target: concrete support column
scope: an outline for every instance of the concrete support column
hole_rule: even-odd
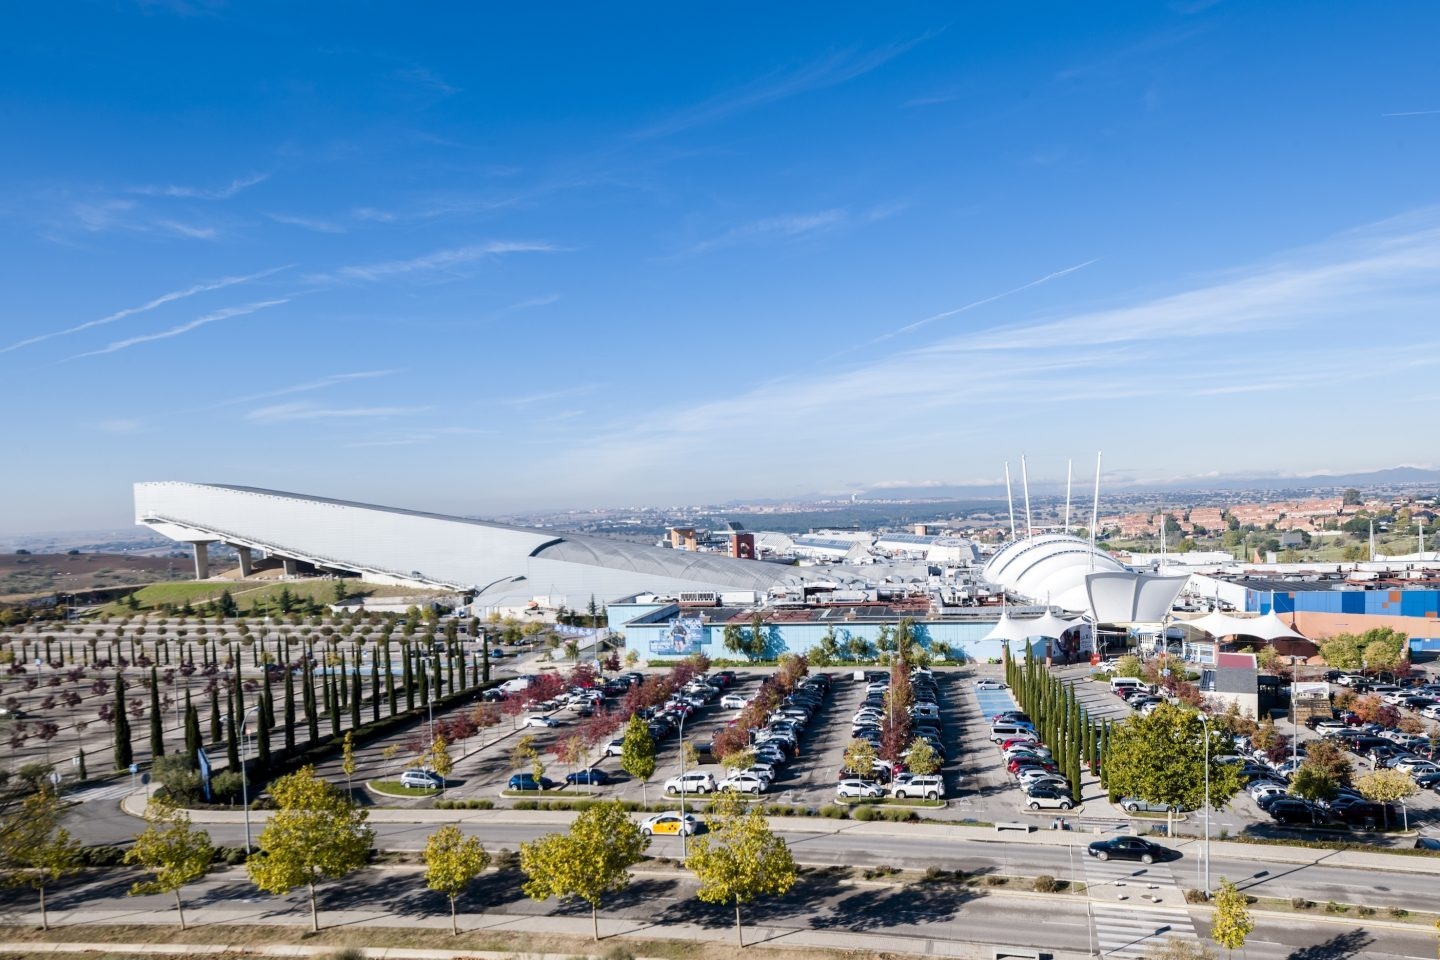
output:
[[[286,557],[283,561],[283,572],[285,577],[294,577],[298,575],[298,561]]]
[[[247,546],[235,546],[239,559],[239,567],[242,578],[248,577],[252,574],[253,568],[253,561],[251,548]]]
[[[198,582],[209,578],[208,554],[208,541],[197,541],[192,543],[194,554],[195,578]]]

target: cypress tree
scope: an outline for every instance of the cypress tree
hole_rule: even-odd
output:
[[[84,781],[88,779],[85,753],[83,747],[79,749],[77,759],[77,771],[79,780]]]
[[[233,694],[226,697],[227,719],[225,726],[226,752],[228,769],[239,773],[240,767],[239,738],[239,732],[237,728],[237,715],[235,707],[236,698]]]
[[[397,714],[398,702],[398,696],[388,640],[385,646],[385,679],[387,695],[389,716],[393,717]]]
[[[160,702],[157,668],[152,665],[150,673],[150,715],[149,719],[150,733],[150,746],[152,761],[164,755],[163,726],[163,719]]]
[[[190,693],[187,689],[185,708],[185,745],[188,766],[193,770],[197,764],[197,755],[203,744],[198,716],[198,712],[191,701]]]
[[[314,687],[314,677],[313,670],[307,658],[305,662],[305,674],[303,678],[303,703],[309,744],[314,745],[319,740],[319,730]]]
[[[285,673],[285,701],[283,713],[284,743],[285,754],[287,758],[294,755],[295,749],[295,727],[296,717],[294,679],[292,672],[287,665]]]
[[[211,743],[219,744],[223,736],[218,700],[218,689],[213,686],[209,690],[210,715],[209,722],[209,739]]]
[[[245,709],[242,672],[241,667],[244,649],[238,651],[234,658],[235,666],[233,689],[235,715],[242,718],[245,714]]]
[[[273,701],[274,695],[271,673],[268,663],[263,671],[264,677],[261,695],[261,699],[267,718],[267,722],[272,730],[275,725],[275,717]]]
[[[441,699],[443,695],[443,671],[444,665],[441,658],[436,652],[432,651],[430,659],[432,663],[433,677],[433,697],[437,700]]]
[[[406,699],[406,712],[414,711],[415,706],[413,666],[413,651],[408,641],[402,641],[401,645],[402,651],[402,684],[404,688]]]
[[[256,711],[257,719],[256,742],[256,770],[262,775],[269,769],[271,761],[271,752],[270,743],[272,728],[269,717],[273,710],[273,706],[267,703],[268,697],[262,693],[262,708]]]
[[[378,722],[380,718],[380,694],[378,664],[379,656],[378,649],[372,650],[371,663],[371,672],[372,722]]]
[[[455,691],[455,673],[456,669],[455,656],[455,644],[453,642],[447,646],[446,655],[446,666],[445,689],[453,694]],[[462,681],[464,676],[462,663],[461,675]]]
[[[351,729],[358,729],[362,722],[361,714],[362,698],[362,685],[358,663],[350,675],[350,719]]]
[[[348,664],[345,652],[341,650],[340,657],[340,673],[337,683],[337,691],[339,695],[341,709],[348,706],[350,684],[348,682],[349,673]]]
[[[123,674],[117,672],[115,686],[115,703],[114,746],[113,753],[116,769],[127,769],[133,764],[133,751],[129,719],[126,711],[125,692],[125,685]]]
[[[341,718],[340,692],[343,688],[340,677],[331,670],[327,675],[326,680],[327,688],[331,689],[330,698],[330,708],[329,715],[331,738],[338,738],[340,734]]]

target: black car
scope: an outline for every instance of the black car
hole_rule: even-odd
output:
[[[1087,849],[1088,854],[1100,860],[1119,859],[1138,860],[1143,863],[1148,864],[1166,859],[1173,853],[1169,849],[1139,837],[1122,836],[1107,840],[1092,842]]]
[[[1281,798],[1271,803],[1265,810],[1275,822],[1288,825],[1292,824],[1311,825],[1323,822],[1324,816],[1319,810],[1304,800],[1293,798]]]

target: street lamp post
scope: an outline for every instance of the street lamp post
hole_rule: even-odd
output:
[[[242,783],[242,804],[244,812],[245,836],[245,847],[247,855],[251,852],[251,827],[249,813],[248,790],[248,775],[247,770],[250,734],[248,727],[248,719],[250,715],[260,708],[258,704],[247,709],[241,719],[242,749],[241,765]]]
[[[1210,733],[1207,716],[1202,711],[1198,715],[1202,723],[1204,742],[1204,803],[1205,807],[1203,856],[1204,862],[1204,891],[1208,897],[1210,890],[1210,824],[1211,818],[1210,795],[1210,760],[1209,756],[1210,738]]]
[[[685,803],[686,785],[684,777],[685,772],[684,728],[685,712],[681,710],[678,728],[679,733],[680,811],[680,827],[679,831],[682,841],[682,857],[688,860],[688,828],[685,811]]]

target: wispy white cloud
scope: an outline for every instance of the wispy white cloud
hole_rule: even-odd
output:
[[[215,200],[229,199],[249,188],[265,181],[269,178],[268,172],[235,179],[223,187],[211,189],[180,185],[156,186],[142,186],[130,188],[127,192],[145,196],[184,199]]]
[[[450,84],[433,71],[422,66],[414,65],[394,71],[393,76],[397,79],[409,84],[421,87],[429,91],[447,96],[462,92],[462,88]]]
[[[366,440],[345,443],[340,446],[345,449],[363,449],[397,447],[424,445],[436,442],[438,437],[427,434],[417,434],[409,436]]]
[[[150,311],[169,303],[185,299],[200,294],[254,281],[288,269],[287,265],[247,275],[227,277],[212,281],[204,281],[179,290],[163,294],[138,306],[120,310],[101,318],[56,331],[37,335],[18,341],[0,349],[0,354],[9,352],[54,338],[70,335]]]
[[[842,224],[848,220],[848,213],[842,209],[830,209],[813,213],[770,217],[737,226],[716,237],[700,242],[691,248],[691,253],[700,253],[741,243],[769,238],[791,238],[812,233]]]
[[[566,389],[537,393],[524,396],[508,398],[504,401],[507,405],[520,407],[591,394],[600,388],[601,384],[595,383],[577,385]]]
[[[944,337],[889,356],[868,358],[848,369],[832,364],[702,402],[655,407],[650,413],[587,432],[565,455],[621,477],[636,477],[740,429],[756,455],[782,457],[819,424],[843,424],[848,434],[885,439],[873,451],[877,464],[917,448],[915,437],[941,424],[951,446],[971,438],[980,444],[1000,430],[1043,421],[1070,435],[1103,436],[1120,429],[1137,458],[1153,454],[1136,424],[1174,430],[1181,413],[1242,403],[1252,416],[1283,415],[1297,407],[1332,400],[1336,385],[1387,384],[1407,357],[1440,357],[1432,320],[1440,304],[1440,211],[1367,228],[1209,281],[1173,295],[1153,297],[1122,307],[998,325]],[[1383,316],[1384,337],[1364,332]],[[564,462],[541,464],[542,469],[564,468]]]
[[[75,355],[69,360],[112,353],[140,344],[171,338],[185,334],[206,325],[219,321],[247,315],[289,302],[288,297],[254,303],[215,311],[188,322],[158,333],[139,336],[111,343],[103,348]]]
[[[212,240],[217,238],[219,234],[217,228],[191,225],[172,220],[159,220],[155,222],[159,227],[183,237],[194,239]]]
[[[381,419],[416,415],[430,410],[430,406],[386,406],[337,408],[333,407],[320,407],[304,403],[291,403],[274,405],[258,408],[247,413],[243,419],[256,422],[283,422],[346,419]]]
[[[391,369],[334,374],[301,383],[222,401],[218,406],[229,406],[320,390],[347,383],[386,377],[399,371]]]
[[[870,50],[848,50],[835,52],[792,69],[777,71],[738,89],[717,95],[636,132],[633,136],[638,140],[665,136],[719,120],[744,111],[801,94],[842,84],[871,72],[935,35],[929,33],[910,40]]]
[[[377,281],[404,277],[412,274],[449,270],[502,255],[525,252],[555,252],[563,249],[550,243],[521,241],[492,241],[483,243],[437,251],[413,258],[385,261],[364,265],[342,267],[329,274],[313,275],[305,278],[311,282],[322,283],[338,280]]]
[[[556,293],[552,293],[523,300],[509,306],[507,309],[512,311],[536,308],[550,305],[560,300],[562,295]]]
[[[267,213],[266,216],[271,220],[280,224],[298,227],[315,232],[330,234],[343,234],[348,230],[344,225],[332,221],[275,213]]]
[[[1440,115],[1440,109],[1393,112],[1385,113],[1381,114],[1382,117],[1393,118]]]

